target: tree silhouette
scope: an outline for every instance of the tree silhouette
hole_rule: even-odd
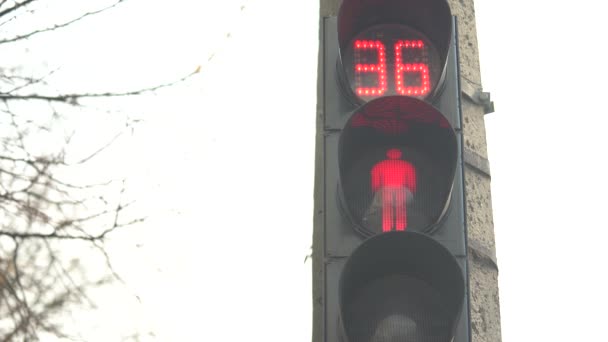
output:
[[[89,93],[62,92],[50,81],[53,70],[40,73],[32,71],[28,65],[0,65],[0,341],[39,341],[41,333],[64,337],[69,337],[61,325],[61,315],[74,306],[94,308],[95,304],[87,294],[87,290],[120,278],[113,270],[103,244],[109,234],[121,228],[140,222],[144,219],[129,213],[131,203],[125,196],[125,179],[112,179],[96,183],[84,182],[73,176],[74,172],[88,164],[110,145],[120,134],[133,130],[137,122],[125,115],[123,129],[101,146],[95,146],[85,155],[74,159],[70,143],[75,131],[66,128],[71,116],[88,114],[92,109],[86,105],[92,101],[150,93],[184,80],[199,70],[173,82],[130,91]],[[44,9],[38,0],[0,0],[0,53],[11,45],[22,42],[39,35],[60,34],[61,29],[99,13],[113,9],[126,0],[121,0],[52,24],[28,28],[28,23],[35,25],[36,21],[26,19]],[[107,262],[107,270],[101,275],[91,275],[77,256],[63,252],[76,244],[94,248]]]

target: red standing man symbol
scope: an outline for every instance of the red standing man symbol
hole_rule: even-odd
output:
[[[411,163],[400,159],[402,155],[402,151],[396,148],[388,150],[386,154],[388,159],[379,162],[371,169],[371,186],[374,193],[381,191],[382,205],[382,228],[383,232],[391,231],[393,227],[397,230],[405,230],[407,226],[407,214],[406,209],[408,193],[414,194],[416,191],[416,174],[415,169]]]

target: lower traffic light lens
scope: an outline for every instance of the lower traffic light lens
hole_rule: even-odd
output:
[[[450,342],[460,313],[464,296],[464,279],[461,268],[449,251],[438,242],[424,234],[409,232],[391,232],[378,235],[369,239],[353,252],[346,264],[340,280],[340,314],[345,342]]]
[[[370,282],[353,294],[353,298],[345,309],[345,321],[349,323],[349,330],[350,342],[395,342],[400,341],[449,342],[451,335],[451,317],[442,302],[439,293],[427,283],[414,277],[403,275],[390,275]]]

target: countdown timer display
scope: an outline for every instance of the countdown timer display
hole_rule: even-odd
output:
[[[419,32],[404,25],[391,24],[374,26],[356,35],[344,52],[343,59],[343,65],[347,80],[353,93],[363,101],[368,101],[378,97],[392,95],[403,95],[423,99],[430,95],[438,83],[441,71],[440,58],[438,52],[429,39]]]

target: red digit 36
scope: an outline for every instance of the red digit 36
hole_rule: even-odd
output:
[[[430,81],[428,65],[424,63],[403,63],[403,49],[426,49],[422,40],[401,40],[394,43],[395,63],[395,93],[402,95],[412,95],[419,96],[427,94],[430,90]],[[386,69],[386,60],[385,47],[383,43],[379,41],[356,40],[354,43],[356,50],[377,50],[377,64],[355,64],[355,73],[377,73],[378,81],[378,87],[356,87],[356,93],[360,96],[379,96],[384,94],[387,90]],[[404,75],[407,73],[419,73],[420,85],[407,85]]]

